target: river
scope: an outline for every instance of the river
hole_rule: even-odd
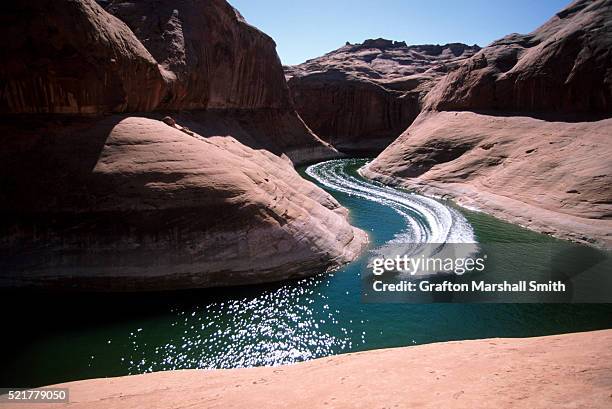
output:
[[[523,337],[608,328],[612,328],[612,305],[603,304],[363,304],[360,297],[360,275],[369,252],[333,273],[296,281],[261,286],[193,291],[163,294],[137,294],[67,295],[2,293],[5,344],[1,385],[36,386],[71,380],[187,368],[225,368],[287,364],[335,354],[379,348],[413,345],[442,341],[494,337]],[[334,195],[340,203],[350,210],[352,223],[369,233],[371,250],[399,240],[468,242],[494,239],[507,242],[554,240],[481,214],[456,208],[452,205],[364,180],[355,171],[365,163],[363,159],[345,159],[316,164],[299,171]]]

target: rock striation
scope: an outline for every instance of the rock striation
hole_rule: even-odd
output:
[[[0,153],[0,286],[35,286],[112,291],[161,290],[261,283],[309,275],[328,270],[355,258],[368,238],[348,223],[347,211],[325,192],[298,176],[292,164],[334,156],[339,154],[313,134],[294,111],[273,40],[250,25],[224,0],[134,2],[114,1],[105,6],[114,16],[92,0],[34,0],[3,4],[0,51],[0,104],[2,149]]]
[[[278,155],[285,153],[297,163],[339,156],[337,152],[311,132],[295,112],[274,43],[270,37],[246,23],[239,13],[223,0],[137,2],[117,0],[108,3],[105,10],[93,0],[34,0],[26,2],[9,2],[2,5],[5,20],[0,30],[4,38],[16,39],[2,43],[0,70],[0,114],[42,114],[101,115],[111,113],[166,111],[217,111],[239,121],[248,135],[250,127],[290,130],[286,138],[253,136],[238,138],[253,147],[267,149]]]
[[[399,42],[379,38],[366,40],[361,44],[348,44],[323,56],[298,65],[285,67],[285,71],[297,111],[312,130],[339,149],[347,151],[380,151],[407,128],[420,112],[422,100],[436,82],[481,48],[458,43],[442,45],[417,45],[407,46],[405,42]]]
[[[126,23],[159,64],[168,86],[160,103],[161,108],[174,110],[183,109],[286,109],[291,107],[283,72],[272,38],[247,23],[235,9],[224,1],[197,1],[185,0],[153,2],[114,0],[105,9]]]
[[[0,286],[37,286],[102,290],[162,290],[260,283],[310,275],[331,269],[356,257],[366,240],[365,233],[347,224],[347,211],[325,192],[300,177],[289,162],[263,150],[254,150],[227,136],[205,138],[154,119],[132,116],[115,115],[102,120],[74,120],[52,129],[21,129],[20,138],[4,138],[0,170],[6,190],[2,194],[3,233],[0,238]]]
[[[609,1],[575,1],[532,33],[525,35],[512,34],[483,49],[438,83],[425,98],[425,110],[397,140],[360,172],[367,177],[412,188],[432,195],[449,195],[459,202],[533,229],[560,237],[607,247],[612,246],[612,193],[609,187],[612,182],[612,108],[610,104],[612,91],[612,6]]]
[[[346,354],[280,367],[247,368],[224,370],[191,370],[169,371],[122,377],[84,380],[57,385],[70,388],[70,403],[54,404],[48,407],[78,409],[160,407],[169,408],[202,407],[242,408],[246,406],[273,408],[370,408],[374,407],[473,408],[507,407],[548,409],[552,406],[568,407],[609,408],[611,399],[612,371],[608,364],[612,358],[612,330],[517,339],[503,338],[449,342]],[[22,404],[13,404],[10,408],[20,409]]]
[[[3,2],[2,8],[0,79],[0,114],[96,114],[108,112],[143,111],[152,110],[158,106],[164,93],[165,83],[156,61],[125,24],[105,11],[95,1],[75,1],[31,0],[23,2]]]
[[[554,115],[583,114],[609,116],[612,112],[612,7],[608,1],[593,1],[586,0],[574,2],[532,33],[524,35],[511,34],[489,45],[454,72],[450,73],[428,97],[428,107],[439,110],[496,110],[509,112],[549,113]]]

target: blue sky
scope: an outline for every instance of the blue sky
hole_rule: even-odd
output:
[[[513,0],[504,2],[493,0],[467,0],[457,1],[429,0],[425,1],[407,0],[372,0],[366,1],[328,0],[293,1],[289,0],[229,0],[250,23],[270,35],[277,42],[277,50],[283,64],[296,64],[338,48],[348,41],[352,43],[361,42],[365,39],[382,37],[388,39],[404,41],[411,44],[460,42],[484,46],[492,41],[512,32],[525,33],[530,32],[568,4],[570,0]]]

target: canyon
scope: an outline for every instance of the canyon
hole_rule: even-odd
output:
[[[37,286],[52,288],[105,291],[165,290],[260,283],[310,275],[335,268],[357,257],[368,236],[348,224],[348,213],[330,195],[298,176],[294,164],[340,155],[310,131],[294,111],[273,40],[250,25],[224,0],[147,2],[112,1],[105,9],[93,0],[63,1],[38,0],[2,5],[4,16],[19,16],[2,24],[2,44],[0,107],[3,148],[0,157],[2,228],[0,285],[8,287]]]
[[[422,111],[411,126],[373,161],[361,169],[361,174],[369,178],[438,197],[449,198],[469,208],[484,211],[505,220],[557,237],[609,248],[612,244],[612,120],[612,5],[606,1],[575,1],[533,32],[525,35],[511,34],[482,49],[441,80],[425,97]]]
[[[328,273],[358,258],[368,243],[366,232],[351,225],[348,211],[335,198],[300,175],[295,166],[357,153],[382,152],[358,172],[376,183],[379,204],[414,196],[402,189],[393,197],[387,184],[454,202],[549,235],[601,247],[612,247],[612,4],[607,0],[575,1],[529,35],[512,34],[483,48],[462,44],[414,45],[377,38],[351,44],[294,67],[282,67],[272,38],[252,26],[225,0],[159,0],[155,1],[33,0],[2,4],[0,76],[0,287],[103,292],[167,291],[262,284]],[[377,407],[610,407],[612,330],[528,338],[497,338],[447,342],[343,354],[347,351],[381,347],[365,342],[374,333],[390,346],[462,338],[543,334],[578,330],[559,321],[580,322],[580,329],[610,328],[606,307],[558,309],[544,321],[549,305],[525,309],[512,305],[460,309],[458,305],[369,310],[359,304],[358,264],[354,270],[335,275],[281,284],[271,292],[264,286],[245,289],[193,293],[198,302],[170,305],[153,294],[141,308],[134,293],[110,315],[111,294],[103,294],[102,322],[94,322],[92,311],[68,298],[67,326],[48,329],[52,352],[74,348],[88,359],[72,366],[53,365],[54,359],[70,361],[70,354],[41,358],[40,327],[30,328],[34,354],[21,362],[26,347],[6,348],[27,373],[48,366],[66,379],[77,379],[81,364],[120,369],[111,375],[159,370],[141,357],[142,366],[106,366],[111,356],[122,362],[153,339],[153,349],[191,368],[202,367],[201,355],[226,352],[236,367],[253,365],[246,355],[268,348],[272,356],[287,353],[296,361],[337,354],[291,365],[220,370],[180,370],[74,381],[53,386],[70,388],[70,403],[47,406],[72,408],[227,407]],[[433,199],[417,196],[432,223],[405,224],[420,242],[475,236],[467,219],[465,236],[450,235],[460,211]],[[418,213],[406,205],[370,214],[388,236],[381,245],[394,239],[393,223],[375,214],[415,220]],[[250,324],[232,332],[229,324],[242,320]],[[9,300],[6,315],[21,317]],[[104,355],[118,345],[127,355]],[[591,322],[586,317],[594,311],[605,318]],[[359,190],[343,190],[343,195],[358,197]],[[414,331],[398,323],[415,321]],[[522,333],[525,322],[538,327]],[[24,304],[35,304],[35,297],[24,297]],[[142,329],[151,338],[135,339]],[[186,360],[191,349],[199,360]],[[288,334],[298,339],[294,349]],[[366,183],[355,174],[354,183]]]
[[[440,45],[408,45],[404,42],[394,41],[379,38],[366,40],[362,43],[350,44],[298,65],[285,67],[285,73],[297,111],[309,127],[320,137],[342,151],[357,153],[380,152],[411,124],[421,110],[423,99],[435,84],[462,62],[481,49],[476,45],[470,46],[459,43]]]

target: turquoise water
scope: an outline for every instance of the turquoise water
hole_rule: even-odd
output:
[[[360,274],[364,261],[363,257],[332,274],[295,281],[263,286],[154,294],[108,294],[100,295],[3,293],[1,299],[5,330],[5,344],[0,386],[35,386],[71,380],[187,368],[224,368],[292,363],[328,355],[378,348],[412,345],[441,341],[493,337],[523,337],[608,328],[612,328],[612,305],[605,304],[362,304]],[[393,207],[350,194],[329,190],[351,213],[351,223],[369,232],[371,246],[378,246],[392,239],[406,228],[406,219]],[[478,242],[489,240],[526,242],[554,240],[482,214],[461,210],[461,215],[468,221]],[[364,162],[348,160],[342,169],[356,178],[355,169]]]

